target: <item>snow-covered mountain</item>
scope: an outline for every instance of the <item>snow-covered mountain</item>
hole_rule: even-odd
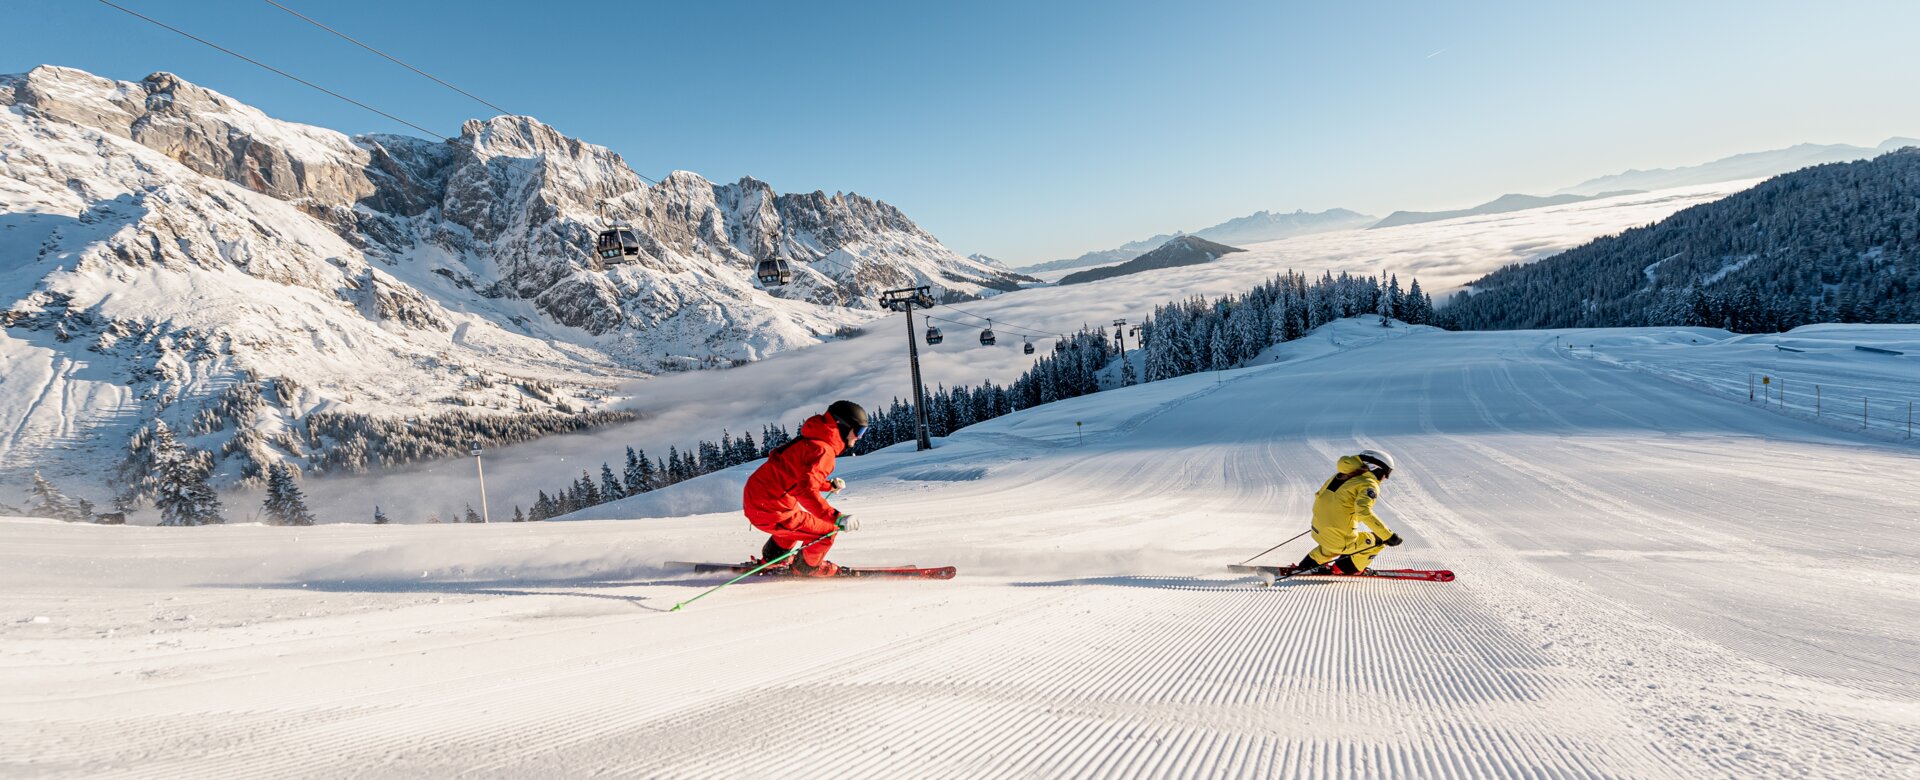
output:
[[[1596,178],[1559,191],[1565,193],[1593,195],[1618,190],[1654,190],[1746,179],[1765,178],[1825,163],[1858,161],[1910,146],[1920,146],[1920,140],[1895,136],[1873,149],[1845,144],[1800,144],[1784,149],[1738,154],[1700,165],[1666,169],[1634,170]]]
[[[666,370],[741,362],[829,339],[868,318],[879,290],[926,283],[951,300],[1015,288],[1024,278],[999,265],[959,256],[887,203],[852,194],[781,194],[754,178],[723,185],[680,171],[651,187],[609,149],[572,139],[528,117],[467,121],[458,137],[440,142],[393,135],[352,136],[275,119],[230,98],[163,73],[129,83],[46,65],[0,84],[0,286],[5,386],[0,391],[0,482],[14,482],[35,466],[57,472],[90,469],[88,455],[120,455],[131,432],[158,416],[194,436],[190,443],[220,453],[227,478],[248,477],[264,459],[356,468],[440,455],[465,436],[508,442],[579,425],[578,413],[600,407],[618,381]],[[451,419],[448,414],[511,419],[400,446],[391,435],[329,436],[306,423],[317,412],[337,421]],[[596,231],[617,221],[632,224],[642,244],[639,255],[606,265],[590,252]],[[758,259],[791,258],[794,284],[763,291],[751,273]]]
[[[1149,252],[1117,265],[1095,268],[1067,274],[1057,282],[1062,285],[1079,284],[1153,270],[1208,263],[1230,253],[1241,252],[1245,250],[1215,242],[1196,236],[1189,235],[1176,238]]]
[[[1377,217],[1339,208],[1310,213],[1300,209],[1290,213],[1263,211],[1229,220],[1191,233],[1160,234],[1144,240],[1130,242],[1114,249],[1092,251],[1077,257],[1052,261],[1024,267],[1020,271],[1036,274],[1122,263],[1139,257],[1178,237],[1191,235],[1225,244],[1246,244],[1320,233],[1363,228],[1377,221]]]

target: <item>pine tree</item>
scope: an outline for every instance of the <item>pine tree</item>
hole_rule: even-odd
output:
[[[584,508],[597,505],[604,502],[604,498],[589,473],[583,469],[579,482],[581,497],[581,504],[580,508]]]
[[[390,521],[388,517],[377,504],[373,514],[373,524],[388,524]]]
[[[638,451],[628,446],[626,455],[625,476],[625,495],[636,495],[648,492],[655,488],[656,475],[653,463],[645,456],[644,451]]]
[[[479,513],[468,503],[465,508],[464,516],[464,522],[469,523],[481,523],[483,519]]]
[[[1416,278],[1411,281],[1407,296],[1408,311],[1404,313],[1402,319],[1411,324],[1431,324],[1433,319],[1433,308],[1431,299],[1423,293],[1419,280]]]
[[[516,523],[526,522],[527,519],[520,506],[516,504],[512,521]]]
[[[63,493],[37,471],[32,474],[32,486],[31,491],[36,503],[27,509],[29,516],[73,522],[83,522],[91,520],[91,513],[82,511],[80,504]]]
[[[556,509],[554,500],[542,490],[537,492],[537,497],[533,504],[529,519],[531,521],[543,521],[556,515]]]
[[[1226,340],[1224,327],[1214,327],[1209,341],[1209,369],[1215,371],[1223,371],[1232,367],[1231,352]]]
[[[296,482],[292,467],[284,463],[273,463],[268,468],[268,479],[263,510],[268,524],[279,526],[310,526],[314,524],[314,519],[304,502],[303,492]]]
[[[626,493],[622,484],[616,477],[608,464],[602,463],[600,491],[603,501],[611,501],[624,497]]]
[[[639,453],[631,446],[626,446],[625,451],[625,459],[622,475],[624,492],[627,496],[645,492],[640,489],[643,482],[641,475],[641,462]]]
[[[156,420],[151,444],[155,474],[155,506],[162,512],[161,526],[193,526],[224,523],[220,501],[207,481],[211,468],[211,458],[202,453],[189,451],[180,444],[163,421]]]

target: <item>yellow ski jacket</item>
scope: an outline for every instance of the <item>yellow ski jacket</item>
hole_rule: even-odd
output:
[[[1337,555],[1357,552],[1376,543],[1375,539],[1361,540],[1356,532],[1358,523],[1364,522],[1373,532],[1377,539],[1383,539],[1393,534],[1374,512],[1373,505],[1378,498],[1379,481],[1354,454],[1340,457],[1337,463],[1338,472],[1316,494],[1312,512],[1312,537],[1326,553]],[[1361,472],[1351,478],[1343,475],[1356,471]]]

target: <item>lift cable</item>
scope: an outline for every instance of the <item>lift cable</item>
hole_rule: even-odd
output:
[[[321,86],[202,38],[107,0],[97,0],[101,3],[252,64],[401,124],[425,133],[430,137],[445,137],[420,125],[413,123],[327,88]]]
[[[459,93],[500,113],[510,115],[514,113],[443,80],[429,73],[299,12],[275,0],[262,0],[273,6],[373,53]]]
[[[401,66],[502,114],[517,116],[521,115],[471,93],[400,59],[291,8],[275,0],[262,1],[350,42],[370,52]],[[856,269],[844,263],[823,257],[809,263],[822,263],[850,272]],[[634,169],[634,174],[656,188],[662,183]],[[670,228],[679,230],[681,234],[698,242],[698,238],[684,230],[667,223]]]
[[[334,90],[325,87],[201,37],[108,0],[96,0],[102,4],[211,48],[420,132],[431,138],[438,137],[459,144],[463,139],[445,136],[421,125],[404,119]],[[266,1],[290,13],[433,80],[506,115],[517,115],[410,65],[271,0]],[[660,222],[658,227],[674,232],[698,244],[702,239],[686,229],[670,222]],[[515,157],[497,155],[496,157],[530,174],[539,173]],[[644,181],[659,187],[658,181],[634,171]],[[826,261],[831,265],[846,266],[835,261]]]

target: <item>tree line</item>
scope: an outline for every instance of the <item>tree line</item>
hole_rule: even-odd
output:
[[[1450,328],[1481,330],[1582,327],[1707,326],[1748,333],[1785,331],[1804,324],[1920,322],[1920,180],[1920,149],[1909,148],[1864,161],[1821,165],[1778,176],[1721,200],[1685,209],[1657,223],[1604,237],[1531,264],[1507,266],[1478,280],[1452,298],[1440,312],[1441,324]]]

